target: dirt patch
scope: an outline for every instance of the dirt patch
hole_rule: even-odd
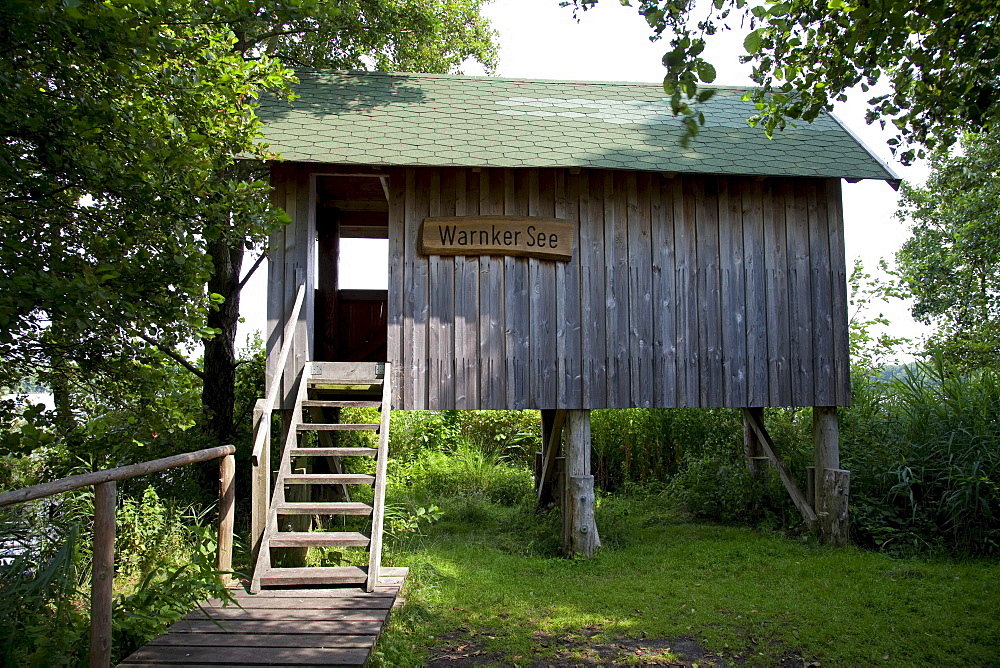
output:
[[[536,668],[565,668],[571,666],[632,665],[692,666],[722,668],[745,665],[749,656],[756,655],[760,650],[754,646],[740,652],[712,653],[699,646],[695,639],[689,637],[645,639],[625,638],[597,639],[599,628],[586,628],[572,633],[554,635],[539,631],[532,634],[533,650],[525,656],[511,656],[488,649],[496,637],[488,632],[463,629],[442,636],[431,650],[431,655],[427,665],[436,668],[448,666],[484,665],[507,666],[515,665]],[[811,664],[793,654],[772,653],[773,665],[789,668],[807,668],[819,664]]]

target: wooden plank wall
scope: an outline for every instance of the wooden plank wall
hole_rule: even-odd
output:
[[[408,409],[474,409],[846,405],[849,401],[845,268],[839,180],[690,176],[595,170],[400,168],[390,173],[389,357],[396,370],[396,407]],[[425,215],[552,215],[578,224],[578,250],[570,263],[507,257],[425,257],[416,250],[419,226]]]
[[[771,406],[847,405],[849,401],[846,274],[839,180],[696,176],[602,170],[389,168],[389,224],[388,357],[395,373],[396,409],[450,409]],[[571,262],[492,256],[426,257],[417,252],[419,226],[426,215],[534,215],[567,219],[579,225],[577,250]],[[332,173],[330,166],[277,165],[274,170],[275,197],[295,222],[272,237],[268,305],[268,350],[277,354],[283,313],[290,309],[296,284],[312,275],[315,231],[314,172]],[[296,355],[308,355],[312,345],[303,336]],[[311,301],[302,318],[313,318]]]

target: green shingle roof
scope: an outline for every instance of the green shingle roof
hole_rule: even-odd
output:
[[[749,128],[746,118],[754,113],[753,104],[741,101],[741,89],[722,88],[702,107],[707,123],[685,149],[680,145],[683,123],[673,114],[660,84],[554,81],[446,75],[299,71],[298,99],[291,103],[264,99],[258,112],[264,122],[264,140],[284,161],[376,165],[535,167],[581,167],[720,174],[833,177],[896,180],[896,175],[833,117],[825,114],[812,123],[787,128],[768,139],[760,128]]]

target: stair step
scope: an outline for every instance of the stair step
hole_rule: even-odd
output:
[[[370,378],[349,378],[327,377],[312,376],[308,378],[308,385],[311,387],[320,386],[329,387],[333,389],[346,388],[364,388],[368,389],[381,388],[383,383],[382,379]]]
[[[272,568],[263,572],[260,578],[261,585],[266,586],[299,585],[346,584],[355,584],[364,583],[367,578],[367,569],[356,567],[306,567],[304,568]]]
[[[309,399],[302,402],[302,407],[317,407],[340,408],[350,407],[355,408],[376,408],[381,407],[381,401],[345,401],[325,400]]]
[[[295,428],[299,431],[378,431],[380,424],[351,424],[329,423],[298,423]]]
[[[357,532],[280,532],[273,535],[270,540],[270,547],[368,547],[370,543],[370,535]]]
[[[285,476],[284,484],[364,484],[369,485],[373,484],[375,479],[373,475],[359,474],[293,474]]]
[[[348,447],[332,448],[317,447],[313,448],[292,448],[289,452],[291,457],[302,457],[306,456],[317,457],[339,457],[362,456],[373,457],[377,455],[377,448]]]
[[[278,515],[339,515],[368,516],[372,514],[373,508],[371,504],[356,502],[284,502],[275,505]]]

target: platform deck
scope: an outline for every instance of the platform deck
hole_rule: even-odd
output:
[[[291,589],[265,590],[255,596],[240,588],[235,595],[239,606],[222,607],[220,600],[210,600],[168,629],[167,633],[156,638],[129,656],[120,666],[153,666],[160,668],[168,666],[358,666],[365,664],[395,602],[407,572],[406,568],[381,568],[377,589],[369,594],[361,588]]]

